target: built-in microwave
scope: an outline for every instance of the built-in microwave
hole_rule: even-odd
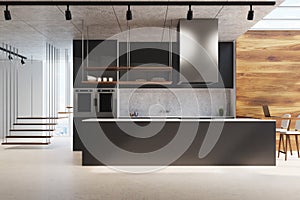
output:
[[[114,89],[96,89],[94,88],[90,89],[82,88],[78,88],[74,90],[74,117],[112,117],[116,116],[116,106],[117,104],[116,93]]]

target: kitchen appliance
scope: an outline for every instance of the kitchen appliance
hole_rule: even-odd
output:
[[[95,106],[96,108],[96,113],[97,117],[112,117],[116,116],[116,112],[117,100],[116,93],[115,89],[96,89],[95,96],[96,102],[97,102]]]
[[[81,88],[83,89],[75,89],[74,92],[74,117],[92,117],[96,115],[95,112],[94,102],[93,101],[95,97],[94,94],[94,89],[87,89]]]
[[[106,89],[88,88],[90,89],[82,88],[78,88],[74,90],[74,117],[108,117],[110,118],[116,116],[116,110],[117,100],[116,93],[114,89]]]
[[[193,84],[202,83],[214,83],[218,82],[218,19],[195,19],[193,20],[180,20],[179,24],[180,36],[179,34],[180,52],[180,83],[189,83]]]

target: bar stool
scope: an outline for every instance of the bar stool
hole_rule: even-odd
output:
[[[291,114],[284,114],[283,117],[284,118],[281,122],[281,128],[276,128],[276,132],[279,132],[280,134],[278,150],[278,159],[280,155],[280,153],[284,153],[285,155],[285,160],[287,160],[287,143],[289,139],[289,137],[286,138],[286,141],[284,145],[284,136],[289,129],[290,123],[290,119],[285,119],[287,118],[291,118]],[[290,140],[289,142],[291,154],[292,156],[291,145]],[[284,151],[281,151],[281,144],[282,142],[283,150]]]
[[[282,133],[286,135],[286,140],[289,140],[289,144],[290,142],[290,136],[293,136],[294,134],[295,138],[296,146],[297,150],[298,158],[300,158],[299,150],[298,135],[300,135],[300,114],[299,116],[298,114],[297,118],[299,118],[299,119],[296,120],[295,126],[295,130],[293,131],[291,131],[289,130],[284,133]],[[291,144],[290,145],[290,151],[292,151]]]

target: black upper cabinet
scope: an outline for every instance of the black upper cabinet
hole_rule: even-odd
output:
[[[74,87],[79,87],[79,85],[75,83],[76,78],[82,78],[80,77],[76,77],[80,75],[79,71],[82,63],[82,41],[80,40],[73,40],[73,81]]]
[[[99,85],[95,84],[85,83],[87,79],[87,75],[93,76],[98,78],[99,77],[111,77],[115,80],[117,79],[117,75],[116,71],[104,71],[90,70],[86,70],[86,67],[93,67],[95,68],[100,67],[117,66],[117,41],[115,40],[73,40],[73,79],[74,87],[82,88],[99,87],[114,87],[114,85],[112,84]]]
[[[173,80],[172,73],[172,68],[169,68],[174,66],[170,59],[170,52],[171,44],[167,42],[130,42],[130,46],[125,42],[119,42],[119,66],[129,66],[131,67],[129,71],[123,70],[119,72],[120,78],[120,87],[135,87],[152,88],[156,88],[165,87],[162,85],[171,85]],[[138,66],[149,70],[132,70]],[[126,81],[130,81],[130,84],[126,84]],[[161,80],[159,81],[152,81],[154,80]]]
[[[130,45],[130,62],[127,62],[128,54],[127,43],[123,43],[121,42],[119,43],[120,53],[120,66],[138,66],[145,65],[170,66],[171,64],[169,61],[169,43],[165,42],[131,42]]]
[[[218,83],[214,83],[206,86],[202,86],[200,87],[217,88],[233,88],[234,86],[234,43],[232,42],[219,42],[218,62],[219,72],[219,74]]]
[[[235,63],[234,58],[235,60],[234,51],[234,43],[232,42],[219,42],[219,72],[223,80],[224,86],[226,88],[233,88],[234,86],[234,67]],[[218,87],[223,87],[223,85],[219,83],[218,82]]]
[[[130,66],[146,65],[152,63],[161,64],[167,66],[171,66],[177,71],[179,71],[179,52],[178,43],[172,43],[172,63],[169,63],[169,42],[153,43],[141,43],[131,43],[130,60]],[[200,84],[192,84],[191,86],[195,88],[234,88],[234,42],[219,42],[218,62],[219,70],[219,79],[218,83],[213,83],[208,85],[204,83]],[[119,47],[120,49],[120,66],[127,66],[127,43],[120,43]],[[173,84],[166,87],[176,87],[180,88],[191,87],[183,84],[178,84],[179,78],[179,73],[172,73]],[[165,87],[158,85],[144,85],[143,88],[160,88]],[[152,45],[154,48],[144,48]],[[125,87],[132,87],[130,86],[122,86]]]
[[[179,55],[178,43],[172,43],[172,59],[170,62],[169,55],[170,43],[166,42],[130,42],[130,58],[128,55],[127,43],[123,42],[119,42],[119,66],[126,66],[130,65],[131,67],[138,66],[170,66],[177,71],[179,70]],[[103,40],[91,40],[87,43],[86,39],[83,44],[81,40],[73,40],[73,62],[74,84],[75,82],[75,77],[83,74],[79,71],[82,61],[82,50],[85,59],[89,51],[89,67],[117,66],[117,40],[105,41],[102,46],[102,50],[97,50],[97,46],[103,42]],[[195,84],[191,87],[200,88],[234,88],[234,42],[219,42],[219,58],[218,62],[219,68],[219,82],[211,84]],[[173,87],[183,88],[188,86],[177,84],[179,80],[179,76],[178,73],[172,73],[172,84],[166,87]],[[162,88],[166,86],[160,85],[145,85],[141,87],[152,88]],[[113,76],[115,81],[117,79],[116,72],[111,72],[111,70],[107,76]],[[79,85],[74,85],[74,87],[94,87],[87,84],[81,84]],[[112,87],[105,85],[98,85],[98,87]],[[133,87],[129,85],[122,85],[122,87]],[[149,74],[154,74],[156,73],[149,70]],[[126,72],[120,72],[120,76]],[[162,74],[163,72],[156,72]],[[85,46],[82,48],[82,44]],[[128,57],[130,60],[128,63]],[[223,83],[220,81],[223,80]]]

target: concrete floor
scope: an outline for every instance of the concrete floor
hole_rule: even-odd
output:
[[[283,161],[283,155],[277,162],[277,167],[169,167],[157,172],[142,174],[131,174],[118,172],[105,167],[83,167],[80,165],[81,159],[81,153],[71,151],[71,138],[55,138],[52,145],[48,147],[0,147],[0,200],[22,199],[39,200],[95,200],[110,199],[117,200],[122,199],[126,200],[157,199],[195,199],[216,200],[220,199],[237,200],[258,199],[287,200],[300,198],[300,158],[289,156],[289,161]]]

